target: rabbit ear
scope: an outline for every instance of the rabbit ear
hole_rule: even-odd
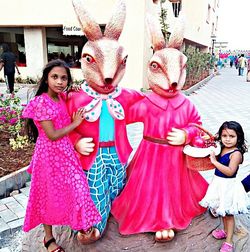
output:
[[[176,49],[180,50],[182,46],[184,37],[185,21],[183,16],[180,11],[179,17],[177,19],[176,17],[176,22],[172,32],[170,36],[169,41],[168,47],[172,48],[176,48]]]
[[[112,16],[110,20],[107,24],[105,28],[104,36],[108,38],[118,40],[121,34],[125,22],[126,12],[126,8],[125,1],[123,0],[118,0],[116,3]]]
[[[72,3],[77,16],[82,29],[82,30],[88,39],[88,40],[93,41],[97,40],[103,37],[103,36],[102,32],[98,23],[94,21],[94,20],[89,14],[85,8],[86,4],[84,0],[72,0]]]
[[[147,14],[147,22],[149,30],[151,36],[151,40],[153,47],[154,51],[160,50],[166,47],[166,42],[162,33],[161,28],[160,22],[158,16],[149,14]]]

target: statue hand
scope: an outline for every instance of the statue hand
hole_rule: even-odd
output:
[[[75,148],[77,151],[78,152],[83,155],[89,155],[93,152],[95,144],[93,142],[93,138],[82,138],[76,143]]]
[[[167,139],[171,145],[183,145],[185,143],[186,139],[186,132],[183,130],[178,129],[174,128],[172,128],[172,131],[168,133]]]

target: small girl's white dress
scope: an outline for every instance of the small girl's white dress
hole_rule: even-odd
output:
[[[248,213],[250,207],[250,203],[249,198],[240,180],[236,178],[238,170],[231,176],[227,176],[221,172],[216,168],[214,176],[209,186],[205,196],[200,202],[200,205],[207,208],[211,208],[216,214],[222,216],[229,215],[233,215],[243,213]],[[222,156],[220,156],[218,161],[223,165],[228,166],[230,161],[230,155],[234,152],[240,150],[236,149],[231,152],[227,153]]]

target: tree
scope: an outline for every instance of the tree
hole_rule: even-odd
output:
[[[166,22],[167,16],[167,10],[164,6],[164,3],[167,1],[165,0],[160,0],[160,10],[161,8],[160,15],[160,20],[161,28],[163,35],[165,39],[166,42],[168,39],[168,30],[169,26]]]

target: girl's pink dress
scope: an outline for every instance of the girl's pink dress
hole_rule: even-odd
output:
[[[70,118],[63,99],[61,96],[59,102],[55,102],[45,93],[32,99],[23,112],[23,117],[33,119],[38,129],[39,135],[36,144],[34,153],[28,171],[32,175],[30,192],[23,229],[24,231],[28,231],[40,224],[55,225],[69,225],[72,229],[79,230],[86,230],[101,220],[101,218],[90,196],[87,180],[68,136],[65,136],[55,141],[51,141],[46,135],[40,124],[40,121],[48,120],[52,121],[55,129],[60,129],[70,124]]]
[[[128,167],[128,180],[121,194],[117,197],[113,203],[111,212],[118,222],[120,233],[125,235],[146,232],[155,232],[164,229],[171,229],[178,230],[185,229],[190,223],[193,218],[203,213],[207,209],[200,207],[199,202],[205,195],[208,185],[200,174],[187,168],[184,157],[183,150],[183,146],[174,146],[167,144],[157,143],[144,139],[146,138],[156,138],[164,140],[173,127],[186,130],[189,142],[197,133],[195,128],[189,126],[189,123],[200,123],[200,118],[197,111],[192,103],[182,95],[180,94],[173,98],[169,99],[163,98],[153,92],[133,106],[130,116],[135,121],[140,121],[144,123],[144,130],[143,134],[144,138],[141,142],[131,162]]]

